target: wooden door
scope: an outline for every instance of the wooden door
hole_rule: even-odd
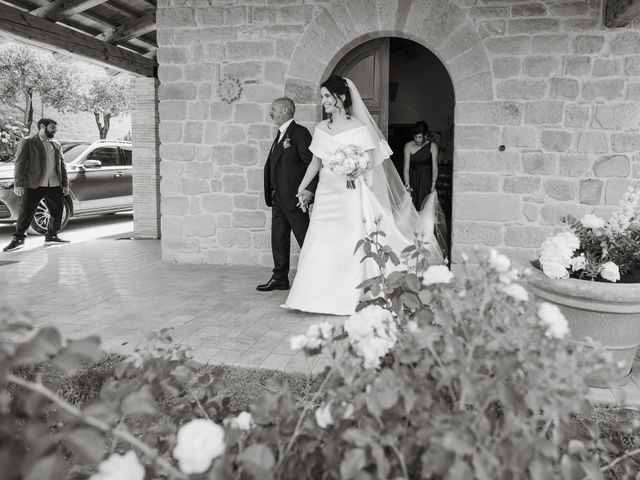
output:
[[[332,73],[348,78],[354,82],[372,116],[385,136],[388,136],[389,102],[389,38],[380,38],[365,43],[357,47],[347,54],[338,64]]]

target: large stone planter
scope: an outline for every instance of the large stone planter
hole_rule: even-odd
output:
[[[637,347],[640,346],[640,283],[607,283],[576,279],[556,280],[550,279],[538,270],[534,270],[529,280],[532,293],[540,299],[557,305],[568,320],[570,329],[570,336],[574,341],[583,342],[586,336],[601,344],[613,355],[614,361],[623,363],[619,379],[595,379],[591,383],[595,386],[603,386],[603,380],[619,380],[629,374]]]

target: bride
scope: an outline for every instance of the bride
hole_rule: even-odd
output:
[[[355,244],[374,228],[374,219],[381,218],[380,229],[386,233],[386,242],[398,253],[405,247],[413,243],[415,234],[421,231],[430,243],[434,262],[442,262],[442,255],[433,235],[434,224],[431,215],[420,215],[415,209],[409,195],[389,158],[392,152],[363,102],[357,89],[350,80],[335,75],[328,78],[321,86],[321,104],[329,118],[317,124],[309,150],[313,153],[313,158],[298,189],[300,195],[319,172],[319,178],[314,205],[307,234],[300,253],[297,271],[290,293],[283,307],[307,312],[340,315],[352,315],[362,295],[357,286],[366,279],[379,274],[376,265],[369,260],[361,263],[362,251],[354,252]],[[355,188],[347,188],[347,176],[334,173],[328,167],[328,161],[336,150],[342,149],[348,145],[356,145],[372,157],[373,168],[355,180]]]

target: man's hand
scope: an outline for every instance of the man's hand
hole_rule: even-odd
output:
[[[297,206],[306,211],[307,206],[310,202],[313,196],[313,193],[307,190],[301,190],[297,195],[298,201]]]
[[[18,196],[23,196],[25,191],[25,189],[24,187],[20,187],[14,186],[14,193]]]
[[[65,196],[69,195],[70,191],[69,187],[62,187],[62,192],[64,196]]]

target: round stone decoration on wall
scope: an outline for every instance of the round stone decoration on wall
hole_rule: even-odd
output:
[[[239,99],[242,91],[242,82],[238,78],[231,76],[226,76],[219,81],[217,90],[218,96],[221,100],[227,103],[231,103]]]

